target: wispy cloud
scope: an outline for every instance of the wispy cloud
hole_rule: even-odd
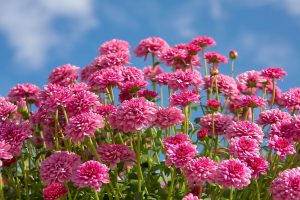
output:
[[[36,69],[41,68],[47,59],[47,53],[52,49],[58,49],[62,42],[71,43],[77,39],[86,31],[93,27],[96,23],[96,22],[93,12],[93,0],[82,0],[77,1],[69,0],[58,0],[44,1],[24,0],[20,1],[16,0],[4,1],[6,0],[0,0],[0,11],[1,15],[0,22],[0,31],[3,32],[9,43],[14,51],[14,60],[19,64],[30,69]],[[56,24],[58,20],[64,20],[70,24],[63,33],[57,29]]]

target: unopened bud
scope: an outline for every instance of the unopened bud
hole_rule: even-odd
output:
[[[237,59],[238,55],[238,52],[234,50],[231,50],[229,53],[229,55],[230,59],[234,60]]]

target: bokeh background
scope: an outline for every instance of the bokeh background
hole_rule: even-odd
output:
[[[205,35],[213,37],[217,42],[217,46],[209,49],[227,55],[232,48],[239,52],[239,57],[236,63],[236,69],[237,73],[252,69],[259,70],[269,66],[282,67],[290,74],[280,85],[284,91],[291,87],[300,87],[300,0],[286,0],[282,1],[274,0],[211,0],[207,1],[201,0],[163,0],[131,0],[38,0],[0,0],[0,96],[6,96],[10,88],[16,84],[30,82],[42,86],[46,84],[48,76],[54,67],[69,63],[81,67],[89,64],[98,54],[97,49],[104,41],[116,38],[126,40],[131,44],[131,53],[140,40],[150,36],[162,37],[171,45],[178,43],[189,42],[194,36]],[[131,62],[133,66],[142,67],[147,65],[142,58],[137,59],[132,56]],[[229,69],[231,65],[224,65],[220,70]]]

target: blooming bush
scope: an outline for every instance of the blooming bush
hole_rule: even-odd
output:
[[[171,46],[163,39],[156,37],[144,38],[134,50],[135,57],[143,57],[146,65],[143,69],[126,65],[130,63],[130,45],[126,41],[115,39],[104,43],[98,48],[99,54],[90,64],[82,68],[67,64],[55,68],[49,76],[47,85],[42,89],[31,83],[19,84],[12,88],[6,98],[0,96],[0,199],[43,199],[47,200],[106,199],[148,199],[187,200],[210,199],[251,199],[300,200],[300,88],[292,88],[282,93],[278,85],[278,80],[282,80],[286,73],[282,68],[270,67],[260,71],[250,70],[235,76],[234,65],[239,54],[232,49],[227,57],[216,52],[206,51],[217,43],[209,36],[198,36],[188,43]],[[231,74],[227,75],[220,73],[229,64],[231,68]]]

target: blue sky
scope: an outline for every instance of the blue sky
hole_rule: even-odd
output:
[[[201,35],[208,35],[214,38],[218,45],[211,49],[227,55],[230,49],[236,49],[239,53],[236,69],[238,73],[252,69],[260,69],[271,66],[282,67],[290,74],[280,85],[284,91],[291,87],[296,87],[300,86],[299,74],[300,70],[300,0],[246,0],[242,1],[236,0],[187,0],[183,1],[165,0],[141,0],[137,1],[115,0],[111,1],[93,0],[42,0],[38,1],[32,0],[0,0],[0,95],[5,96],[10,88],[16,84],[30,82],[42,86],[47,83],[47,78],[52,69],[57,66],[68,63],[82,67],[90,63],[97,54],[97,49],[101,43],[114,38],[127,40],[131,45],[132,51],[141,39],[151,36],[163,37],[170,45],[190,41],[193,37]],[[133,66],[142,67],[148,64],[134,57],[131,61]],[[221,70],[229,71],[230,66],[223,65]]]

